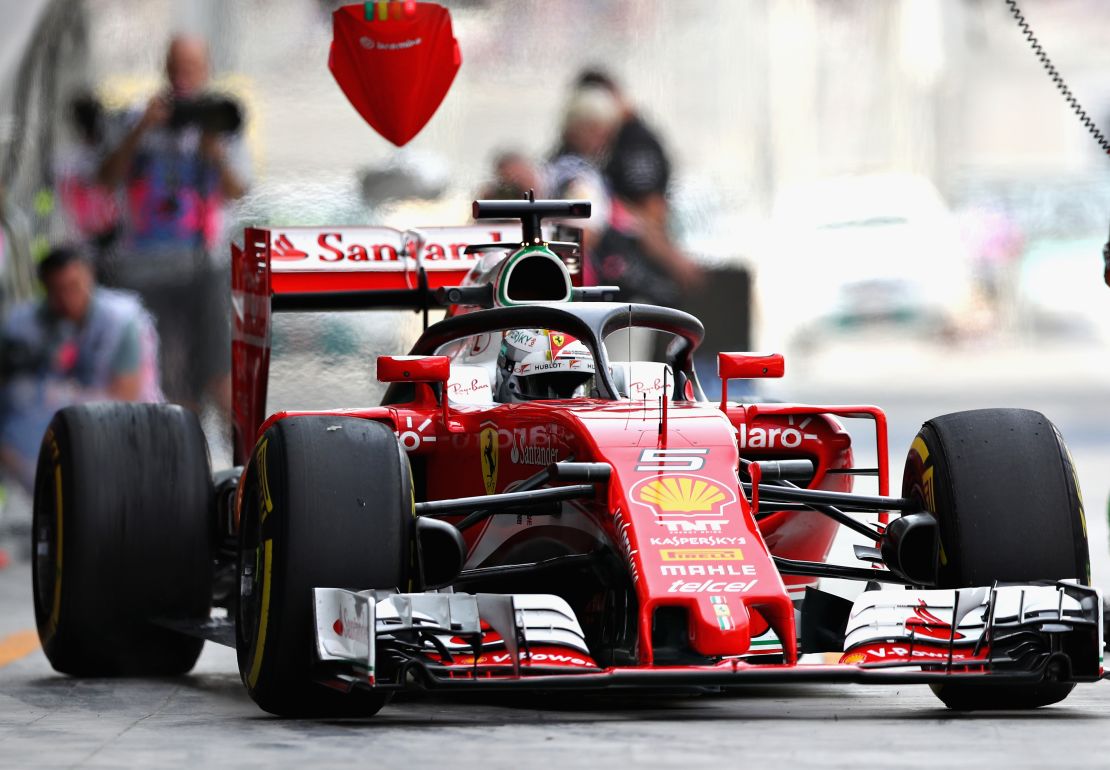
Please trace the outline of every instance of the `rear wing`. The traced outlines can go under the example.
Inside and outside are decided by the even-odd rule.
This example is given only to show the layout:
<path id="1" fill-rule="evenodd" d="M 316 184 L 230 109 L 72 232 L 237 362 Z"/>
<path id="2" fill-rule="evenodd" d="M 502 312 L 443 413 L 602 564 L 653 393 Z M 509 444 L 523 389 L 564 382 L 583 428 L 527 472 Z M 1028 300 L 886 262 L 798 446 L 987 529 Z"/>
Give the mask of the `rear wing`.
<path id="1" fill-rule="evenodd" d="M 522 228 L 520 222 L 489 223 L 472 226 L 424 228 L 404 231 L 381 227 L 331 227 L 245 228 L 243 247 L 232 244 L 232 379 L 235 464 L 244 463 L 254 445 L 256 434 L 265 417 L 270 351 L 271 311 L 319 311 L 380 308 L 427 310 L 434 289 L 458 285 L 484 257 L 487 250 L 467 247 L 521 242 Z"/>
<path id="2" fill-rule="evenodd" d="M 383 292 L 381 306 L 418 307 L 418 299 L 392 295 L 385 292 L 419 289 L 423 272 L 427 277 L 426 287 L 431 289 L 458 284 L 483 255 L 480 251 L 467 251 L 468 247 L 482 244 L 521 243 L 521 227 L 517 222 L 473 226 L 420 228 L 404 232 L 384 227 L 299 227 L 275 229 L 247 228 L 244 249 L 252 262 L 267 261 L 271 278 L 271 289 L 274 296 L 293 294 L 360 291 Z M 240 261 L 233 246 L 233 259 Z"/>

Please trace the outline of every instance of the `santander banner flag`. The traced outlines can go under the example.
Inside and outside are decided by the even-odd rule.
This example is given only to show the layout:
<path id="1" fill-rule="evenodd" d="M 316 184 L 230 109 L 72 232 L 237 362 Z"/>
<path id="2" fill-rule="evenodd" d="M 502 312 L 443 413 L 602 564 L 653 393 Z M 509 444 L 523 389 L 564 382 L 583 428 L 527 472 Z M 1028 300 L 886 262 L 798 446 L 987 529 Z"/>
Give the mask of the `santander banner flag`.
<path id="1" fill-rule="evenodd" d="M 371 127 L 395 145 L 402 146 L 418 134 L 434 114 L 445 96 L 461 64 L 461 56 L 447 9 L 437 3 L 409 2 L 374 2 L 342 6 L 333 13 L 333 37 L 329 57 L 329 68 L 346 97 Z"/>

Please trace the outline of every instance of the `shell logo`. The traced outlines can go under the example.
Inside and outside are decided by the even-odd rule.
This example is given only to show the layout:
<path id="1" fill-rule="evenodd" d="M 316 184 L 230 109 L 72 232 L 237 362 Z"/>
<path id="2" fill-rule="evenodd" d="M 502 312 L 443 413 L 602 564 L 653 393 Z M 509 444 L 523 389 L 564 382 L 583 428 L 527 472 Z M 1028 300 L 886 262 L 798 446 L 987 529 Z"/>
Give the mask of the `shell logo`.
<path id="1" fill-rule="evenodd" d="M 867 655 L 863 652 L 856 651 L 845 654 L 841 657 L 840 662 L 842 664 L 861 664 L 867 662 Z"/>
<path id="2" fill-rule="evenodd" d="M 723 515 L 723 506 L 736 500 L 735 493 L 709 479 L 687 474 L 667 474 L 638 481 L 630 491 L 633 501 L 652 507 L 659 516 Z"/>
<path id="3" fill-rule="evenodd" d="M 712 510 L 715 504 L 725 499 L 725 495 L 717 485 L 703 480 L 684 477 L 664 477 L 650 481 L 639 490 L 638 501 L 656 505 L 662 512 L 707 512 Z"/>

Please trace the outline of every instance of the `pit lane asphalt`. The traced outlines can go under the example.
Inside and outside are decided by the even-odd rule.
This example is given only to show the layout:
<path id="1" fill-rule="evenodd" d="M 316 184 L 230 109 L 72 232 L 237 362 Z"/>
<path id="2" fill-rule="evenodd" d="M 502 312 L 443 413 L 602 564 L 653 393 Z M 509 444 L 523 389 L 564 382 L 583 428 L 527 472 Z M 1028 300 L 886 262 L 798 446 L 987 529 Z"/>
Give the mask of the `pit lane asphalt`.
<path id="1" fill-rule="evenodd" d="M 481 701 L 423 697 L 398 700 L 369 720 L 279 720 L 258 711 L 239 683 L 233 650 L 208 644 L 193 675 L 173 680 L 76 680 L 56 675 L 25 631 L 34 628 L 28 564 L 18 562 L 0 571 L 0 767 L 128 767 L 261 766 L 413 768 L 586 767 L 735 767 L 756 766 L 1025 768 L 1110 766 L 1110 684 L 1082 685 L 1062 704 L 1031 712 L 962 714 L 945 711 L 925 686 L 803 686 L 744 688 L 728 694 L 665 698 L 651 693 L 622 698 L 547 697 Z M 891 457 L 898 477 L 903 453 L 922 419 L 956 409 L 993 405 L 1023 405 L 1041 409 L 1057 423 L 1072 448 L 1087 503 L 1095 584 L 1110 590 L 1105 509 L 1110 483 L 1110 379 L 1093 378 L 1065 388 L 1042 387 L 1018 372 L 1001 386 L 907 389 L 905 382 L 836 391 L 835 383 L 816 380 L 791 395 L 799 400 L 820 399 L 827 403 L 869 401 L 886 406 L 891 418 Z"/>

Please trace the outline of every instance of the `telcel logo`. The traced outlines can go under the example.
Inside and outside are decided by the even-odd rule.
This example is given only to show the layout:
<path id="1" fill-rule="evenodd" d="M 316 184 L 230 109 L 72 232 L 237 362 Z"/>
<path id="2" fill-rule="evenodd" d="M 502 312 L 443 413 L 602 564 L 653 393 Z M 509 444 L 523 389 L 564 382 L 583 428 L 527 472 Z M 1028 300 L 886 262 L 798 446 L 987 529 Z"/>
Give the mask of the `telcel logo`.
<path id="1" fill-rule="evenodd" d="M 674 581 L 668 588 L 668 593 L 747 593 L 754 589 L 758 581 L 754 579 L 748 582 L 740 581 L 731 582 L 707 580 L 703 582 L 691 582 L 679 579 Z"/>

